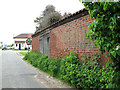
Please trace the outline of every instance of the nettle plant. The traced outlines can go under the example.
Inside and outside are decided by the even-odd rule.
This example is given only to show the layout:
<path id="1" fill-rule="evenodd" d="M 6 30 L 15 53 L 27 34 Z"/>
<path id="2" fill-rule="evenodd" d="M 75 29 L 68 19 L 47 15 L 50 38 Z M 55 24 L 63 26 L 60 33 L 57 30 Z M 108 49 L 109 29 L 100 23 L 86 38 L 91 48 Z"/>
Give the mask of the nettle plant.
<path id="1" fill-rule="evenodd" d="M 89 26 L 90 31 L 86 34 L 86 37 L 89 37 L 90 40 L 94 40 L 95 41 L 95 45 L 99 47 L 99 49 L 102 53 L 102 54 L 106 52 L 106 51 L 108 52 L 110 56 L 112 61 L 113 61 L 116 66 L 119 66 L 120 64 L 120 11 L 119 13 L 120 9 L 120 2 L 83 2 L 83 3 L 85 7 L 88 11 L 91 16 L 91 19 L 94 19 L 90 25 Z"/>

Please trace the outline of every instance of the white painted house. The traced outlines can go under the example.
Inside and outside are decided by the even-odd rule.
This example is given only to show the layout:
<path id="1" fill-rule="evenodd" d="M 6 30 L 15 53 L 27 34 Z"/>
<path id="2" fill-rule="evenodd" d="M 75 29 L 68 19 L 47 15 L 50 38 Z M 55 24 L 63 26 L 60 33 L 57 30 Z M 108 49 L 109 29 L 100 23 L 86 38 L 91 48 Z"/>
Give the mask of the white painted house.
<path id="1" fill-rule="evenodd" d="M 14 42 L 14 49 L 21 50 L 25 49 L 26 46 L 28 49 L 28 46 L 26 42 L 27 39 L 29 39 L 27 38 L 32 39 L 31 35 L 32 37 L 32 33 L 23 33 L 18 35 L 14 37 L 13 36 Z M 32 49 L 32 45 L 29 45 L 30 49 Z"/>

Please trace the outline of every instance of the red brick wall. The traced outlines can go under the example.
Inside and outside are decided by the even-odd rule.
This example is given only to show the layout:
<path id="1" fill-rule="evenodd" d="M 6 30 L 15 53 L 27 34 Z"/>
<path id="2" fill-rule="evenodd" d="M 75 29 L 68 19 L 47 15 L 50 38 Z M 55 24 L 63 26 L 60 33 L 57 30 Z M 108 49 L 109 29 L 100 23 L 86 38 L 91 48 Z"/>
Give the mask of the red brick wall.
<path id="1" fill-rule="evenodd" d="M 88 30 L 88 25 L 90 24 L 92 20 L 90 19 L 90 15 L 86 15 L 84 16 L 79 18 L 64 24 L 52 29 L 51 31 L 50 29 L 50 57 L 56 58 L 57 57 L 62 57 L 68 55 L 70 50 L 74 50 L 78 55 L 79 58 L 81 58 L 83 53 L 85 53 L 89 58 L 96 52 L 100 52 L 97 50 L 99 49 L 94 46 L 94 42 L 93 41 L 89 41 L 89 39 L 85 37 L 85 34 L 88 33 L 89 29 Z M 33 36 L 32 43 L 32 48 L 33 50 L 40 51 L 39 44 L 39 36 L 35 36 L 34 38 Z M 104 65 L 105 64 L 108 57 L 107 55 L 101 55 L 101 56 L 103 60 L 100 62 Z"/>
<path id="2" fill-rule="evenodd" d="M 98 52 L 98 48 L 95 48 L 94 46 L 94 42 L 92 41 L 88 41 L 90 40 L 86 38 L 85 35 L 88 31 L 89 31 L 88 26 L 91 22 L 92 20 L 90 19 L 90 15 L 86 15 L 82 17 L 81 17 L 70 22 L 64 24 L 55 28 L 50 31 L 50 56 L 54 58 L 58 56 L 59 57 L 61 57 L 67 55 L 67 52 L 70 50 L 74 50 L 79 56 L 80 58 L 82 53 L 86 53 L 88 55 L 92 54 L 94 52 Z"/>
<path id="3" fill-rule="evenodd" d="M 39 40 L 39 35 L 37 36 L 32 38 L 32 50 L 35 51 L 40 51 Z"/>

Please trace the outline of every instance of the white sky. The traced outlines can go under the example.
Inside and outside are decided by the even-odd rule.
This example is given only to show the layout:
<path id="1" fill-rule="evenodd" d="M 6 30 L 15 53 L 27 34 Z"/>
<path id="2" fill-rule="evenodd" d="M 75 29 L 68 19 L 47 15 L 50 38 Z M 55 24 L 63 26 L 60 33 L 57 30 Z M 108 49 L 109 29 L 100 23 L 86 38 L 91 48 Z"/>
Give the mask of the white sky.
<path id="1" fill-rule="evenodd" d="M 13 36 L 15 36 L 22 33 L 34 33 L 35 31 L 35 26 L 36 24 L 34 23 L 34 19 L 39 16 L 48 4 L 51 4 L 55 6 L 57 11 L 59 11 L 63 14 L 64 12 L 68 12 L 73 13 L 85 7 L 78 1 L 80 0 L 0 0 L 0 43 L 1 41 L 4 42 L 6 44 L 12 44 L 13 42 Z"/>

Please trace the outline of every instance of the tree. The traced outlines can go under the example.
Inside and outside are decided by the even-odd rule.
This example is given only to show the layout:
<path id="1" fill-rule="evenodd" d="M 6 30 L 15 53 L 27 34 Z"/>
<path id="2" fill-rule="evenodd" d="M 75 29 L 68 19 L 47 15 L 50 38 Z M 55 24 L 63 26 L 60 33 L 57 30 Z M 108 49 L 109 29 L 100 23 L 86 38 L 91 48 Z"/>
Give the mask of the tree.
<path id="1" fill-rule="evenodd" d="M 39 26 L 36 26 L 36 30 L 42 29 L 46 27 L 51 24 L 52 24 L 57 21 L 61 19 L 62 18 L 61 14 L 57 11 L 55 11 L 55 7 L 52 5 L 47 5 L 45 9 L 40 17 L 35 17 L 37 18 L 33 21 L 39 24 Z"/>
<path id="2" fill-rule="evenodd" d="M 49 14 L 53 12 L 57 12 L 55 10 L 55 7 L 52 5 L 47 5 L 44 11 L 43 12 L 43 16 L 47 16 Z"/>
<path id="3" fill-rule="evenodd" d="M 70 13 L 65 12 L 63 15 L 63 18 L 68 16 L 72 14 Z"/>
<path id="4" fill-rule="evenodd" d="M 95 45 L 97 46 L 98 44 L 99 50 L 103 53 L 105 53 L 107 50 L 109 54 L 111 58 L 111 59 L 114 63 L 115 65 L 120 67 L 120 11 L 119 13 L 120 9 L 120 2 L 83 2 L 83 3 L 85 7 L 88 11 L 91 16 L 92 19 L 96 19 L 94 20 L 93 20 L 91 24 L 89 26 L 90 31 L 85 35 L 91 39 L 89 40 L 95 40 Z"/>
<path id="5" fill-rule="evenodd" d="M 52 12 L 54 13 L 50 13 L 48 16 L 48 20 L 47 24 L 49 25 L 55 22 L 56 22 L 61 19 L 61 14 L 58 12 Z"/>

